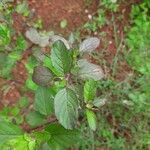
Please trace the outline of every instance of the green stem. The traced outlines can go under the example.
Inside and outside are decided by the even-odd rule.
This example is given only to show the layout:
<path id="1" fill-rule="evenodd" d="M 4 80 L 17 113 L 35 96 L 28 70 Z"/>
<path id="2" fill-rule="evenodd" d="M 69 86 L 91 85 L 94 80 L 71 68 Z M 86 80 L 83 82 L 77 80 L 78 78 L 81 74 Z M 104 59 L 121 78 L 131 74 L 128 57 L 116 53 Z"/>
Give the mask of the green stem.
<path id="1" fill-rule="evenodd" d="M 89 128 L 90 132 L 91 142 L 91 150 L 94 150 L 95 146 L 94 135 L 93 131 L 90 129 Z"/>

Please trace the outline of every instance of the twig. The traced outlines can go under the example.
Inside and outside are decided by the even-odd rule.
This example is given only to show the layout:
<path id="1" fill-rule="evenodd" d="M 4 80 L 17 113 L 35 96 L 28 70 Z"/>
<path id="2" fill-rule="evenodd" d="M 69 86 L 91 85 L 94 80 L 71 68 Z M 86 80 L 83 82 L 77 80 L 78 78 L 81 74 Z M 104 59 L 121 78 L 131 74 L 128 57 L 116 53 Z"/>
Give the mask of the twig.
<path id="1" fill-rule="evenodd" d="M 34 131 L 38 131 L 44 129 L 44 127 L 48 125 L 57 121 L 57 120 L 58 119 L 54 118 L 50 120 L 44 124 L 41 125 L 33 128 L 26 129 L 26 132 L 29 133 L 33 132 Z"/>
<path id="2" fill-rule="evenodd" d="M 123 34 L 122 34 L 120 43 L 119 44 L 117 33 L 116 26 L 114 20 L 114 16 L 113 18 L 113 25 L 114 29 L 115 41 L 116 47 L 118 47 L 117 50 L 116 54 L 113 60 L 112 67 L 111 65 L 112 71 L 112 76 L 114 76 L 116 72 L 116 68 L 118 60 L 118 55 L 122 47 L 123 39 Z"/>

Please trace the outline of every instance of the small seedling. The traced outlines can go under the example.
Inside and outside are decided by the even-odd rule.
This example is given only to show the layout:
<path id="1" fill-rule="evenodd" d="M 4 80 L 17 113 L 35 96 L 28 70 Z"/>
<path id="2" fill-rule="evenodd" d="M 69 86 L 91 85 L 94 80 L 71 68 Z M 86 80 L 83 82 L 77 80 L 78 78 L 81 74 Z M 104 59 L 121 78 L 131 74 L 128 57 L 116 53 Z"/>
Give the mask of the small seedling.
<path id="1" fill-rule="evenodd" d="M 63 29 L 67 27 L 67 23 L 68 24 L 66 19 L 62 20 L 60 23 L 60 27 Z"/>

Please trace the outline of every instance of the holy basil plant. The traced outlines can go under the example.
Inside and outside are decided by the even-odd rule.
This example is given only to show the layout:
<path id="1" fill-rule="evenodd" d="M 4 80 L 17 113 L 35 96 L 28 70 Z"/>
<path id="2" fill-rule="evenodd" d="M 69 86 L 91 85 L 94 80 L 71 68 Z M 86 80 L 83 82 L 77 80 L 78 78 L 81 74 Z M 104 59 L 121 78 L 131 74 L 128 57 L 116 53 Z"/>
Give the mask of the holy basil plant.
<path id="1" fill-rule="evenodd" d="M 64 128 L 69 129 L 73 129 L 77 127 L 79 123 L 78 124 L 78 119 L 81 114 L 79 113 L 79 109 L 83 109 L 85 113 L 89 125 L 92 130 L 96 130 L 96 115 L 93 109 L 94 104 L 93 103 L 96 97 L 96 91 L 97 89 L 96 84 L 98 80 L 104 79 L 104 74 L 102 68 L 99 66 L 90 62 L 91 61 L 86 59 L 80 58 L 86 53 L 90 53 L 96 49 L 99 45 L 100 41 L 97 37 L 91 37 L 84 40 L 79 46 L 79 48 L 72 48 L 67 41 L 63 38 L 57 35 L 49 36 L 48 35 L 42 36 L 34 29 L 30 29 L 26 34 L 27 38 L 37 45 L 45 46 L 49 44 L 51 45 L 51 54 L 45 55 L 44 59 L 42 52 L 37 52 L 41 55 L 36 55 L 36 59 L 40 60 L 40 64 L 35 67 L 33 73 L 32 79 L 39 87 L 36 92 L 36 98 L 34 108 L 35 110 L 44 115 L 49 115 L 52 113 L 54 113 L 58 121 Z M 79 97 L 81 91 L 77 91 L 75 87 L 79 82 L 80 84 L 83 95 L 83 97 L 81 100 Z M 42 59 L 39 57 L 42 56 Z"/>

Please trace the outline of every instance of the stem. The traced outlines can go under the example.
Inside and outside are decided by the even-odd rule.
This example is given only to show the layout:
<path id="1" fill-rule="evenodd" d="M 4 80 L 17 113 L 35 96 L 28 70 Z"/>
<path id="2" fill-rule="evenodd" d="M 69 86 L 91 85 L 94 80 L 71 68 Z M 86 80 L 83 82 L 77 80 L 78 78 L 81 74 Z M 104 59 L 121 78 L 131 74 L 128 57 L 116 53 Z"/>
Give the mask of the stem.
<path id="1" fill-rule="evenodd" d="M 94 150 L 95 145 L 94 138 L 94 134 L 92 130 L 90 128 L 90 132 L 91 142 L 91 150 Z"/>
<path id="2" fill-rule="evenodd" d="M 54 118 L 50 120 L 44 124 L 33 128 L 26 129 L 26 132 L 29 133 L 34 132 L 32 131 L 37 131 L 41 130 L 46 126 L 57 121 L 57 120 L 58 119 Z"/>
<path id="3" fill-rule="evenodd" d="M 120 44 L 119 41 L 117 34 L 117 30 L 116 25 L 114 19 L 114 14 L 112 18 L 114 31 L 115 39 L 115 44 L 117 48 L 117 51 L 115 56 L 113 60 L 112 67 L 111 65 L 112 71 L 112 76 L 115 76 L 117 64 L 118 62 L 118 55 L 121 50 L 123 41 L 123 34 L 120 41 Z"/>

